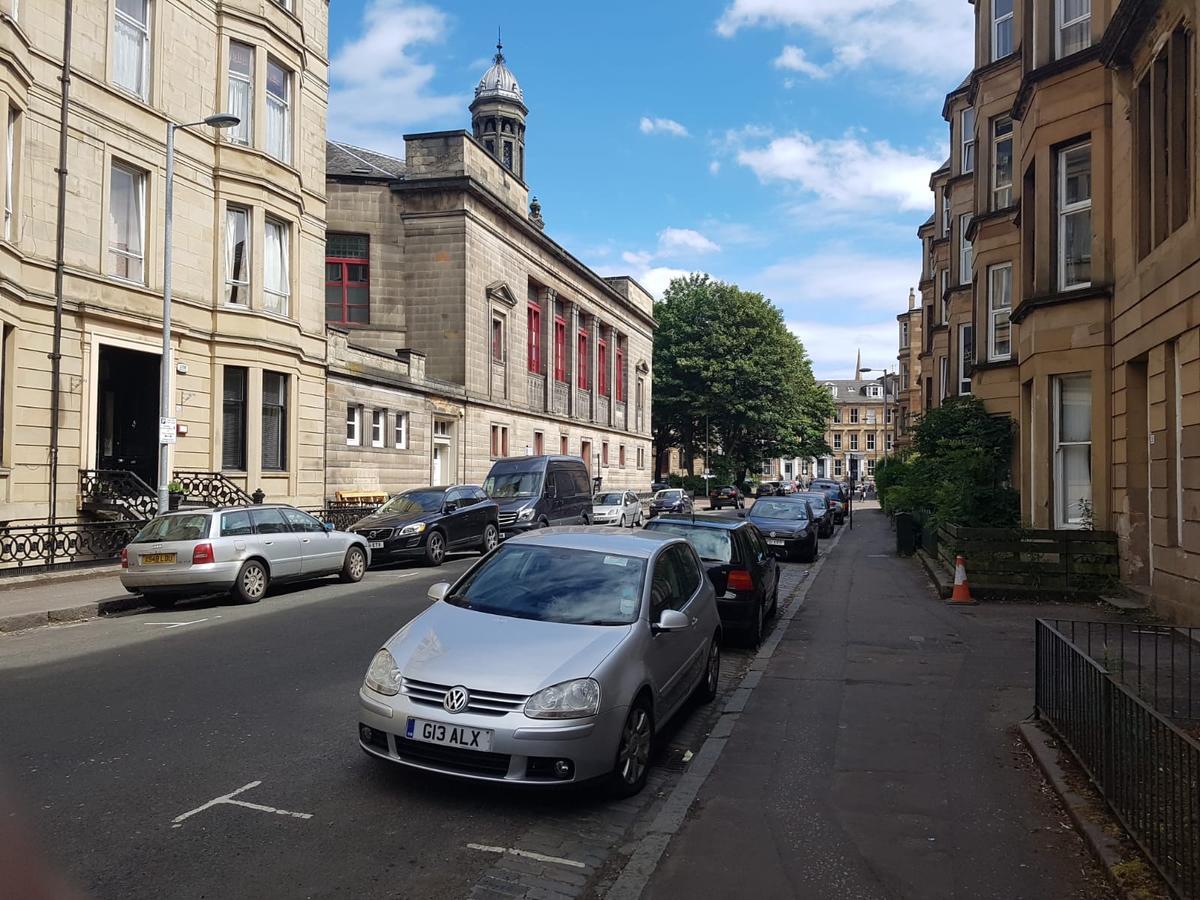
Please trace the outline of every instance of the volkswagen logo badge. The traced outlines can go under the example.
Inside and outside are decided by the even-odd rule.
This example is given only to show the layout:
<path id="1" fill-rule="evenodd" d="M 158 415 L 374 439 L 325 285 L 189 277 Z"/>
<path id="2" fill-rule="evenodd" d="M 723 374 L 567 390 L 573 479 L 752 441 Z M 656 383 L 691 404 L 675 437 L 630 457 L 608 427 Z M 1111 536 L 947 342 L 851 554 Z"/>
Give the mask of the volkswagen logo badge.
<path id="1" fill-rule="evenodd" d="M 769 537 L 774 538 L 776 537 L 776 532 L 772 530 L 769 534 Z"/>
<path id="2" fill-rule="evenodd" d="M 446 693 L 443 700 L 443 706 L 446 711 L 452 713 L 459 713 L 463 711 L 467 708 L 469 701 L 469 694 L 466 688 L 461 686 L 456 686 L 449 689 Z"/>

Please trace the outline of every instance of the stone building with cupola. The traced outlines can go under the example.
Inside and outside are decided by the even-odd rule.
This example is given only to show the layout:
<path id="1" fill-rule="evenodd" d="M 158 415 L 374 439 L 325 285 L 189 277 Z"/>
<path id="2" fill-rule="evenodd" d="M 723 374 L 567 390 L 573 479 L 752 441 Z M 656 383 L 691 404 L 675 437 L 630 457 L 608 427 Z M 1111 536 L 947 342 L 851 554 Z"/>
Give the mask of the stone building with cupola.
<path id="1" fill-rule="evenodd" d="M 326 400 L 326 490 L 329 497 L 382 493 L 433 483 L 482 482 L 494 459 L 505 456 L 563 453 L 580 457 L 606 487 L 646 487 L 651 476 L 651 417 L 653 297 L 631 277 L 602 277 L 555 240 L 528 183 L 525 94 L 498 44 L 494 60 L 478 83 L 470 107 L 470 129 L 404 135 L 404 159 L 332 141 L 327 144 L 326 326 L 329 331 Z"/>

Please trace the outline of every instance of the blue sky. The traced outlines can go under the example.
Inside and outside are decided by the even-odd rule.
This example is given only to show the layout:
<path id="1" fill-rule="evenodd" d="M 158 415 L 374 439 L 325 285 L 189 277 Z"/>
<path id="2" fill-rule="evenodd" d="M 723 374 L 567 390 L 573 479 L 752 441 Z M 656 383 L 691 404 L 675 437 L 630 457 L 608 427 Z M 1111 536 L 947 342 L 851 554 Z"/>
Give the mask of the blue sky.
<path id="1" fill-rule="evenodd" d="M 569 3 L 535 0 L 504 4 L 468 0 L 339 0 L 330 4 L 330 137 L 401 156 L 405 132 L 469 127 L 468 104 L 502 27 L 506 59 L 523 86 L 528 107 L 527 180 L 542 204 L 549 234 L 602 274 L 630 273 L 657 294 L 675 274 L 699 270 L 771 297 L 808 348 L 819 378 L 849 378 L 860 346 L 865 366 L 895 365 L 896 320 L 919 276 L 920 254 L 914 231 L 933 208 L 927 178 L 946 156 L 946 127 L 940 116 L 942 98 L 970 69 L 972 8 L 966 0 L 617 0 Z"/>

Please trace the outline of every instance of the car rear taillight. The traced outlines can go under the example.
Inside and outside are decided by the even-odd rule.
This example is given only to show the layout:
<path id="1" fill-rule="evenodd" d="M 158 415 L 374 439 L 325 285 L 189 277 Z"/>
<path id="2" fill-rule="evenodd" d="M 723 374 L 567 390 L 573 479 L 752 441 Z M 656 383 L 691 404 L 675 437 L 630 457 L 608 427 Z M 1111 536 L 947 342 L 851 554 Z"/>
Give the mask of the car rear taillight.
<path id="1" fill-rule="evenodd" d="M 751 575 L 747 570 L 732 570 L 728 573 L 727 584 L 727 589 L 735 591 L 749 591 L 753 590 L 753 583 Z"/>
<path id="2" fill-rule="evenodd" d="M 214 562 L 213 546 L 209 543 L 200 543 L 194 548 L 192 560 L 193 565 L 210 563 Z"/>
<path id="3" fill-rule="evenodd" d="M 120 560 L 122 568 L 127 569 L 128 567 L 128 552 L 127 548 L 122 548 L 120 552 Z"/>

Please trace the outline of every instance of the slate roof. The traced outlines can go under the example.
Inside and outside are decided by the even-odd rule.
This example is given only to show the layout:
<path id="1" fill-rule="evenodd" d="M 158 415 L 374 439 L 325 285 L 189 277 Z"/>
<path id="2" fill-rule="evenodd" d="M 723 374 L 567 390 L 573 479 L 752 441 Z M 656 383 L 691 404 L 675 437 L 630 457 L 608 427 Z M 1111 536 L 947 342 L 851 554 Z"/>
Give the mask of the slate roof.
<path id="1" fill-rule="evenodd" d="M 326 176 L 343 176 L 379 179 L 398 179 L 403 177 L 405 170 L 405 164 L 403 160 L 380 153 L 340 142 L 326 140 Z"/>

